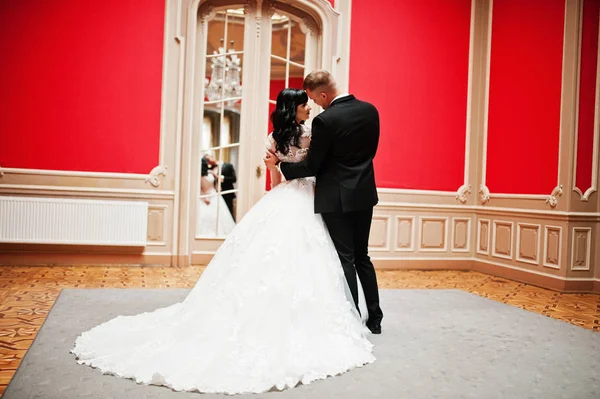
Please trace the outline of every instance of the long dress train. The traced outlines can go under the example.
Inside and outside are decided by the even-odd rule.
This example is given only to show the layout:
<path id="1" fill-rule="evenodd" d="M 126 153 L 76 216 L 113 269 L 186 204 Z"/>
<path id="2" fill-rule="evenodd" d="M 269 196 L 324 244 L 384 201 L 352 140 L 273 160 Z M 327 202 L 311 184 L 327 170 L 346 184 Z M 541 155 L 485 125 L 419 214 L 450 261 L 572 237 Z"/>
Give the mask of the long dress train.
<path id="1" fill-rule="evenodd" d="M 373 362 L 372 345 L 367 338 L 368 331 L 359 318 L 350 296 L 338 256 L 321 216 L 313 212 L 314 178 L 284 182 L 269 192 L 248 212 L 228 236 L 192 290 L 183 302 L 154 311 L 132 316 L 120 316 L 79 335 L 72 351 L 80 363 L 95 367 L 106 373 L 133 379 L 139 383 L 165 385 L 175 390 L 229 393 L 256 393 L 292 387 L 342 373 L 358 366 Z M 279 158 L 299 160 L 304 156 L 302 149 L 293 148 L 293 153 Z M 307 147 L 310 134 L 306 132 L 303 148 Z"/>

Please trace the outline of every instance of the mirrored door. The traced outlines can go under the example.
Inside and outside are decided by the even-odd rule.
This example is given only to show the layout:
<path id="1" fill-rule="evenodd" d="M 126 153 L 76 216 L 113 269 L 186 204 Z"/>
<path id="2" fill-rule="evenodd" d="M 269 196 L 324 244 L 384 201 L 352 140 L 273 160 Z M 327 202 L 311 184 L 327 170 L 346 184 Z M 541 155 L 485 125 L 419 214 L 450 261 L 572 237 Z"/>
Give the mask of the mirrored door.
<path id="1" fill-rule="evenodd" d="M 216 248 L 219 240 L 227 237 L 240 219 L 265 193 L 265 171 L 263 163 L 265 135 L 273 129 L 268 119 L 275 106 L 277 94 L 285 87 L 301 88 L 308 65 L 316 65 L 318 37 L 314 28 L 307 28 L 306 23 L 311 19 L 305 14 L 296 16 L 288 4 L 285 11 L 262 3 L 262 18 L 258 19 L 257 5 L 251 2 L 246 8 L 241 5 L 215 8 L 208 4 L 199 11 L 199 31 L 197 45 L 203 57 L 198 62 L 202 85 L 194 82 L 200 102 L 194 105 L 202 119 L 194 116 L 194 154 L 195 160 L 193 205 L 195 218 L 193 222 L 192 251 L 203 254 Z"/>
<path id="2" fill-rule="evenodd" d="M 239 162 L 241 126 L 240 122 L 243 89 L 242 72 L 244 57 L 244 26 L 245 16 L 242 8 L 218 10 L 208 24 L 208 31 L 206 47 L 206 72 L 203 105 L 203 121 L 200 136 L 200 178 L 197 213 L 196 238 L 205 238 L 226 237 L 236 224 L 236 208 L 238 193 L 237 175 L 240 167 Z"/>

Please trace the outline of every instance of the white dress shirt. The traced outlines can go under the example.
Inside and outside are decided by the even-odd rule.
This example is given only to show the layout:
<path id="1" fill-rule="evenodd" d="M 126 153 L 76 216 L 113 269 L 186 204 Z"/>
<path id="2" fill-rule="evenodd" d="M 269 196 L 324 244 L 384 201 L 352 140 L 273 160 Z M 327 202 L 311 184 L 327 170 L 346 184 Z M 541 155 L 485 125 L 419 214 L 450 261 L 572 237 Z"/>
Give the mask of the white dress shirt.
<path id="1" fill-rule="evenodd" d="M 333 99 L 332 102 L 333 102 L 339 98 L 346 97 L 344 96 L 349 96 L 349 93 L 344 93 L 340 94 Z"/>

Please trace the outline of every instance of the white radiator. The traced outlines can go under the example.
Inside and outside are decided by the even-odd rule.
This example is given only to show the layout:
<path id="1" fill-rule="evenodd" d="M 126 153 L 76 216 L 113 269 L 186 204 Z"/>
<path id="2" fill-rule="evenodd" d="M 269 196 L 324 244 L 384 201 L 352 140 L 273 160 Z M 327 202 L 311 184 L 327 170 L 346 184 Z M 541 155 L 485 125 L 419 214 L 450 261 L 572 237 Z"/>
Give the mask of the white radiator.
<path id="1" fill-rule="evenodd" d="M 78 245 L 141 246 L 146 246 L 148 211 L 148 202 L 107 201 L 76 199 L 43 198 L 0 196 L 0 242 L 5 243 L 73 244 Z"/>

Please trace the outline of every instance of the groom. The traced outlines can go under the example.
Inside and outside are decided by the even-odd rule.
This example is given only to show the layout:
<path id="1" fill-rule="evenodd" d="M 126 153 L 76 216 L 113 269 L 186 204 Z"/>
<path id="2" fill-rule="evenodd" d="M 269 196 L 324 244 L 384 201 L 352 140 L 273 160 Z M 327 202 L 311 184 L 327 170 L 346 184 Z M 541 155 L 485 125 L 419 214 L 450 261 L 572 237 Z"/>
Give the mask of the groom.
<path id="1" fill-rule="evenodd" d="M 380 334 L 383 315 L 380 307 L 376 274 L 368 253 L 368 244 L 373 208 L 378 202 L 372 161 L 376 153 L 379 139 L 379 117 L 377 109 L 371 104 L 361 101 L 346 93 L 340 93 L 332 75 L 323 69 L 311 72 L 305 79 L 303 85 L 309 98 L 325 110 L 312 121 L 312 140 L 305 160 L 299 163 L 280 162 L 274 154 L 266 153 L 265 162 L 267 168 L 279 170 L 287 180 L 316 175 L 315 200 L 315 212 L 322 215 L 338 253 L 355 304 L 358 309 L 358 298 L 357 273 L 362 285 L 369 314 L 366 326 L 375 334 Z"/>

